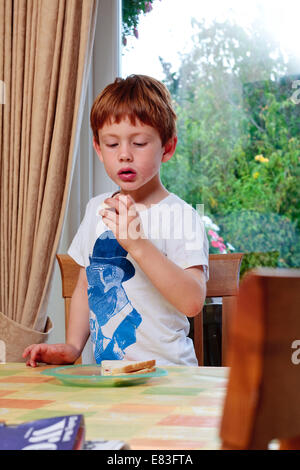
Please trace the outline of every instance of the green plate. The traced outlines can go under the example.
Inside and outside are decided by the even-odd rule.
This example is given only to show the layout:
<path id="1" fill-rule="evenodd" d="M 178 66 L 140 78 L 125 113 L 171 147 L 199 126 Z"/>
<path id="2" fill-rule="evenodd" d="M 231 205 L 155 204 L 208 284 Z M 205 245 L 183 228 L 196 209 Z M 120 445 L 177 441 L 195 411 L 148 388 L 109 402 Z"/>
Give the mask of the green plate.
<path id="1" fill-rule="evenodd" d="M 89 364 L 87 365 L 80 365 L 64 366 L 52 369 L 47 369 L 41 372 L 41 374 L 51 376 L 57 379 L 66 385 L 85 386 L 89 387 L 93 386 L 98 387 L 126 386 L 142 384 L 148 381 L 149 379 L 162 377 L 167 375 L 167 371 L 165 369 L 157 368 L 154 372 L 143 374 L 105 376 L 101 375 L 101 365 Z"/>

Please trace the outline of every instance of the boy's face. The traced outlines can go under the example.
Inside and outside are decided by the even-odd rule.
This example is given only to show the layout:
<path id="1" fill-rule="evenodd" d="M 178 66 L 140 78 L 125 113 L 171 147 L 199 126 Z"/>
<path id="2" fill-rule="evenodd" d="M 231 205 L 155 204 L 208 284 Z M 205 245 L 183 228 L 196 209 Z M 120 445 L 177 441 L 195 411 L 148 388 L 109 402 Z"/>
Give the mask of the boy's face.
<path id="1" fill-rule="evenodd" d="M 103 163 L 109 177 L 125 192 L 135 191 L 149 183 L 159 182 L 159 172 L 161 163 L 169 160 L 175 151 L 177 139 L 175 136 L 163 147 L 158 131 L 154 128 L 144 124 L 137 120 L 134 126 L 127 117 L 119 123 L 106 124 L 98 132 L 100 145 L 94 141 L 94 147 L 100 159 Z"/>

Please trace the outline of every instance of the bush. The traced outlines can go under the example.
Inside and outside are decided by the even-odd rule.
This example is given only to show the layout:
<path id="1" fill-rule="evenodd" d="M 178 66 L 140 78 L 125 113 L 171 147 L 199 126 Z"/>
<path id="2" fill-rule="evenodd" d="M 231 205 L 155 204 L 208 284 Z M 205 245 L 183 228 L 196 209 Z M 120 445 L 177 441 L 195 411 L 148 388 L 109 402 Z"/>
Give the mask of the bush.
<path id="1" fill-rule="evenodd" d="M 274 268 L 278 267 L 279 252 L 273 251 L 275 252 L 257 253 L 244 253 L 242 261 L 240 271 L 240 280 L 244 276 L 246 272 L 256 267 L 270 267 Z"/>
<path id="2" fill-rule="evenodd" d="M 269 255 L 264 257 L 261 255 L 256 259 L 254 255 L 250 257 L 250 254 L 257 253 L 278 253 L 278 260 L 275 265 L 282 267 L 296 267 L 300 265 L 299 233 L 296 226 L 296 222 L 292 222 L 286 217 L 273 213 L 262 213 L 255 211 L 250 211 L 242 210 L 233 212 L 224 216 L 215 217 L 215 219 L 220 227 L 225 238 L 231 242 L 237 252 L 249 253 L 247 264 L 248 268 L 256 266 L 255 261 L 263 260 L 265 266 Z M 275 255 L 270 255 L 270 266 L 274 266 Z"/>

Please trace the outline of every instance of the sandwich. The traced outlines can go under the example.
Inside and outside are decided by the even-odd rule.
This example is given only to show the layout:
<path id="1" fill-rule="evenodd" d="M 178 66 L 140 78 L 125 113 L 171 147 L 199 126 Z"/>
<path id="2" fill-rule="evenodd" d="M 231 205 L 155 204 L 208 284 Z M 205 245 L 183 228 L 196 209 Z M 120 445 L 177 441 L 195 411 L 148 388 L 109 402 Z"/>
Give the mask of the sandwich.
<path id="1" fill-rule="evenodd" d="M 109 211 L 115 212 L 115 209 L 113 208 L 103 201 L 100 205 L 97 210 L 97 214 L 100 214 L 100 211 L 105 209 L 107 210 L 111 210 Z"/>
<path id="2" fill-rule="evenodd" d="M 101 362 L 102 371 L 102 375 L 108 376 L 109 375 L 122 375 L 143 374 L 153 372 L 157 369 L 155 368 L 156 360 L 137 361 L 117 360 L 105 360 Z"/>

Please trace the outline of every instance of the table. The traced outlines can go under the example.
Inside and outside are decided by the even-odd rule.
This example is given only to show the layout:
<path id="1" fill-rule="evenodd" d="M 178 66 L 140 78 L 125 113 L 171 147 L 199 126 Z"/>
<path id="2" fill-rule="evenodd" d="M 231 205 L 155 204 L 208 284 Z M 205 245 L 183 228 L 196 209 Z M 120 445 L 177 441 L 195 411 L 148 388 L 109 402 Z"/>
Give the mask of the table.
<path id="1" fill-rule="evenodd" d="M 217 449 L 221 447 L 218 433 L 228 377 L 228 368 L 219 367 L 190 367 L 178 366 L 166 367 L 168 376 L 152 379 L 144 384 L 125 387 L 93 387 L 65 386 L 50 376 L 41 375 L 41 371 L 52 366 L 30 368 L 20 363 L 0 364 L 0 421 L 4 421 L 8 424 L 16 424 L 37 419 L 74 414 L 83 414 L 85 418 L 87 440 L 111 439 L 124 441 L 134 450 L 172 450 Z"/>

